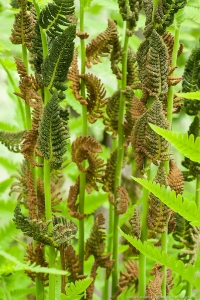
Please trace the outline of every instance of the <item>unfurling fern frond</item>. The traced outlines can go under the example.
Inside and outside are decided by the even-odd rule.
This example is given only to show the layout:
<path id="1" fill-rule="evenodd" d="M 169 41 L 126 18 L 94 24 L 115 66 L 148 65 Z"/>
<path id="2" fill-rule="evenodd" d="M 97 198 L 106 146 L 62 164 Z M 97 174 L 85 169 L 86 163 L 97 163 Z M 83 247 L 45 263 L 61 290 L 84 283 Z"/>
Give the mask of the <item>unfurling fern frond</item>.
<path id="1" fill-rule="evenodd" d="M 70 67 L 69 70 L 67 79 L 71 81 L 70 86 L 70 87 L 75 98 L 82 104 L 87 104 L 87 102 L 79 93 L 81 88 L 79 75 L 78 64 L 78 51 L 79 50 L 75 49 L 72 62 Z"/>
<path id="2" fill-rule="evenodd" d="M 118 118 L 119 112 L 120 96 L 120 92 L 119 90 L 115 92 L 114 93 L 111 97 L 108 98 L 106 109 L 106 112 L 108 116 L 109 117 L 104 119 L 104 123 L 106 126 L 105 130 L 113 132 L 113 137 L 116 137 L 118 130 Z"/>
<path id="3" fill-rule="evenodd" d="M 87 105 L 88 121 L 91 123 L 95 123 L 97 119 L 101 118 L 104 112 L 103 108 L 107 102 L 106 98 L 105 100 L 106 91 L 103 84 L 100 79 L 99 79 L 95 76 L 93 74 L 87 73 L 89 74 L 83 74 L 79 75 L 80 79 L 81 77 L 85 83 L 87 90 L 87 97 L 86 99 Z"/>
<path id="4" fill-rule="evenodd" d="M 48 267 L 48 263 L 45 261 L 44 252 L 44 245 L 40 243 L 36 243 L 36 246 L 33 246 L 33 243 L 30 243 L 27 247 L 25 257 L 25 261 L 29 261 L 31 264 L 35 264 L 35 265 L 44 267 Z M 34 282 L 36 279 L 36 278 L 40 279 L 42 283 L 44 286 L 48 285 L 47 281 L 49 277 L 48 274 L 40 273 L 33 272 L 29 270 L 26 270 L 25 272 Z"/>
<path id="5" fill-rule="evenodd" d="M 21 152 L 21 144 L 23 140 L 24 136 L 26 132 L 25 129 L 24 131 L 14 132 L 4 131 L 0 131 L 0 142 L 7 147 L 9 151 L 14 152 L 16 153 Z"/>
<path id="6" fill-rule="evenodd" d="M 63 300 L 69 300 L 73 299 L 80 300 L 84 297 L 84 294 L 89 285 L 92 283 L 93 279 L 91 278 L 88 278 L 84 279 L 75 281 L 75 283 L 68 283 L 66 287 L 66 295 L 62 294 L 60 299 Z"/>
<path id="7" fill-rule="evenodd" d="M 158 198 L 166 205 L 189 221 L 191 225 L 200 226 L 200 209 L 198 209 L 196 204 L 195 201 L 191 201 L 186 198 L 182 197 L 180 194 L 176 195 L 175 191 L 168 189 L 164 186 L 161 186 L 157 183 L 138 178 L 132 177 L 135 181 L 139 183 Z"/>
<path id="8" fill-rule="evenodd" d="M 105 220 L 102 214 L 98 214 L 95 218 L 94 224 L 91 230 L 90 237 L 87 239 L 86 244 L 86 249 L 85 260 L 86 260 L 92 255 L 96 258 L 101 257 L 105 249 L 105 228 L 101 226 L 104 225 L 105 221 Z"/>
<path id="9" fill-rule="evenodd" d="M 65 159 L 63 156 L 66 151 L 68 132 L 66 128 L 66 120 L 62 120 L 61 111 L 58 104 L 59 98 L 58 100 L 58 95 L 55 90 L 53 95 L 45 107 L 42 119 L 40 124 L 39 131 L 39 137 L 38 141 L 40 150 L 45 159 L 49 160 L 50 166 L 54 169 L 60 169 L 62 164 Z"/>
<path id="10" fill-rule="evenodd" d="M 74 42 L 76 31 L 76 25 L 71 25 L 66 29 L 58 36 L 54 39 L 49 53 L 45 59 L 42 66 L 42 70 L 43 84 L 51 90 L 54 86 L 58 90 L 66 90 L 66 85 L 63 83 L 66 81 L 69 67 L 70 67 L 73 58 L 74 46 Z"/>
<path id="11" fill-rule="evenodd" d="M 115 38 L 112 43 L 112 48 L 110 56 L 111 67 L 112 73 L 116 75 L 117 79 L 121 79 L 122 75 L 122 73 L 119 66 L 118 65 L 122 60 L 122 50 L 121 43 L 120 43 L 118 35 L 115 35 Z"/>
<path id="12" fill-rule="evenodd" d="M 127 211 L 129 202 L 129 196 L 127 190 L 121 186 L 119 186 L 115 189 L 117 190 L 116 197 L 116 203 L 115 201 L 116 209 L 116 213 L 119 214 L 123 214 Z"/>
<path id="13" fill-rule="evenodd" d="M 150 299 L 154 299 L 158 298 L 159 300 L 160 296 L 161 298 L 162 292 L 161 288 L 163 279 L 163 273 L 161 269 L 160 271 L 160 266 L 157 265 L 159 264 L 155 264 L 155 265 L 152 270 L 151 269 L 150 275 L 154 275 L 154 279 L 149 281 L 149 283 L 146 288 L 146 297 Z"/>
<path id="14" fill-rule="evenodd" d="M 71 24 L 70 17 L 70 16 L 74 14 L 74 1 L 72 0 L 55 0 L 51 3 L 47 3 L 49 4 L 41 11 L 39 21 L 41 27 L 45 29 L 47 34 L 50 38 L 54 38 L 59 35 L 63 32 L 63 27 L 69 26 Z"/>
<path id="15" fill-rule="evenodd" d="M 192 134 L 188 136 L 187 132 L 186 134 L 171 132 L 159 127 L 154 125 L 150 125 L 152 129 L 164 138 L 178 149 L 180 153 L 181 153 L 192 160 L 196 162 L 200 162 L 200 136 L 195 139 L 193 134 Z"/>
<path id="16" fill-rule="evenodd" d="M 90 193 L 92 188 L 96 190 L 98 190 L 97 182 L 103 183 L 102 179 L 104 170 L 104 161 L 100 158 L 99 158 L 97 153 L 101 153 L 102 151 L 101 145 L 94 139 L 91 137 L 87 136 L 83 136 L 76 139 L 72 144 L 72 161 L 74 161 L 77 165 L 80 171 L 85 172 L 86 172 L 86 188 Z M 88 161 L 89 167 L 85 168 L 82 162 L 87 159 Z"/>
<path id="17" fill-rule="evenodd" d="M 183 174 L 185 181 L 191 181 L 199 177 L 200 173 L 200 162 L 195 162 L 190 159 L 186 157 L 182 163 L 183 166 L 187 169 L 188 169 L 187 171 L 183 171 Z M 198 136 L 199 138 L 200 123 L 199 118 L 200 117 L 196 116 L 195 117 L 189 128 L 188 135 L 189 137 L 192 133 L 194 136 L 195 141 Z"/>
<path id="18" fill-rule="evenodd" d="M 33 31 L 33 28 L 35 24 L 34 19 L 31 15 L 32 14 L 27 13 L 27 0 L 20 0 L 22 1 L 18 1 L 18 2 L 20 9 L 19 13 L 15 14 L 15 21 L 13 26 L 12 33 L 10 39 L 13 44 L 21 44 L 27 46 L 28 48 L 31 47 L 31 39 Z"/>
<path id="19" fill-rule="evenodd" d="M 18 203 L 15 209 L 14 213 L 14 217 L 13 221 L 14 221 L 17 229 L 21 229 L 23 233 L 27 236 L 31 237 L 35 240 L 46 245 L 52 246 L 58 248 L 63 244 L 67 246 L 72 238 L 74 238 L 76 233 L 77 229 L 76 225 L 71 221 L 68 223 L 64 217 L 54 217 L 52 221 L 53 223 L 53 229 L 48 233 L 48 227 L 51 221 L 44 223 L 42 221 L 32 220 L 27 216 L 21 213 L 20 203 Z"/>
<path id="20" fill-rule="evenodd" d="M 199 77 L 200 67 L 199 63 L 200 59 L 200 46 L 196 48 L 194 48 L 187 61 L 186 64 L 184 71 L 182 85 L 182 90 L 184 93 L 187 92 L 194 92 L 198 90 L 200 90 L 200 82 Z M 197 100 L 192 99 L 194 100 L 186 100 L 185 99 L 184 104 L 186 111 L 186 113 L 190 115 L 197 115 L 200 110 L 200 102 Z"/>
<path id="21" fill-rule="evenodd" d="M 86 66 L 91 69 L 91 63 L 94 64 L 101 62 L 100 58 L 98 57 L 102 56 L 104 57 L 109 54 L 112 48 L 112 44 L 115 42 L 118 37 L 117 27 L 115 21 L 108 19 L 108 26 L 106 30 L 98 35 L 96 38 L 92 39 L 92 40 L 86 47 L 86 55 L 87 59 L 86 62 Z"/>
<path id="22" fill-rule="evenodd" d="M 80 279 L 84 279 L 86 276 L 79 274 L 81 270 L 81 263 L 78 256 L 72 246 L 73 245 L 69 245 L 69 246 L 65 248 L 64 252 L 66 268 L 69 272 L 70 274 L 68 277 L 68 281 L 71 282 L 75 282 L 75 281 Z"/>
<path id="23" fill-rule="evenodd" d="M 112 151 L 110 157 L 107 162 L 106 167 L 104 178 L 104 183 L 103 190 L 108 192 L 108 191 L 114 194 L 114 176 L 116 171 L 117 161 L 117 147 L 116 149 Z"/>
<path id="24" fill-rule="evenodd" d="M 183 262 L 179 260 L 178 260 L 173 256 L 168 256 L 166 252 L 164 251 L 160 252 L 158 248 L 149 244 L 146 242 L 142 243 L 141 241 L 134 238 L 126 234 L 121 230 L 120 231 L 120 232 L 124 238 L 125 238 L 136 248 L 147 257 L 150 258 L 158 263 L 166 266 L 181 276 L 189 282 L 198 289 L 200 289 L 200 277 L 195 274 L 196 269 L 191 265 L 190 265 L 186 268 Z"/>
<path id="25" fill-rule="evenodd" d="M 70 188 L 67 203 L 67 205 L 70 210 L 69 212 L 71 216 L 80 220 L 86 217 L 86 214 L 82 214 L 79 212 L 78 211 L 78 205 L 77 201 L 80 189 L 79 187 L 80 183 L 79 177 L 78 179 L 75 184 L 76 185 L 70 186 Z"/>

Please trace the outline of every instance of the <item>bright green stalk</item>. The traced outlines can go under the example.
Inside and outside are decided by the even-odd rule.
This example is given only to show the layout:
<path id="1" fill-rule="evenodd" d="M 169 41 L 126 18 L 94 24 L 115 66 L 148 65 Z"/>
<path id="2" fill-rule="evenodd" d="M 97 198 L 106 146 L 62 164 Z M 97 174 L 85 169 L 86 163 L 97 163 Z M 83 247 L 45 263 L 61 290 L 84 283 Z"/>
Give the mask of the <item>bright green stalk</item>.
<path id="1" fill-rule="evenodd" d="M 79 221 L 79 258 L 82 264 L 82 270 L 81 272 L 83 275 L 84 271 L 84 219 L 80 220 Z M 86 176 L 85 172 L 80 172 L 80 184 L 79 205 L 79 212 L 84 215 L 84 210 L 85 190 Z M 86 136 L 87 134 L 87 109 L 86 105 L 82 105 L 82 121 L 83 119 L 82 126 L 82 136 Z M 84 39 L 80 39 L 81 53 L 81 74 L 85 74 L 85 41 Z M 80 31 L 84 33 L 84 0 L 80 0 Z M 85 85 L 82 79 L 81 80 L 81 94 L 85 100 Z"/>
<path id="2" fill-rule="evenodd" d="M 120 187 L 121 177 L 121 171 L 123 163 L 124 151 L 124 132 L 122 124 L 124 123 L 125 105 L 125 96 L 121 91 L 120 98 L 119 114 L 118 121 L 118 145 L 117 160 L 117 164 L 115 176 L 115 200 L 116 198 L 116 189 L 119 185 Z M 113 250 L 114 270 L 112 274 L 112 295 L 116 294 L 118 282 L 118 243 L 119 245 L 118 236 L 118 230 L 119 216 L 115 212 L 114 216 L 113 237 Z M 122 60 L 122 79 L 121 90 L 125 90 L 126 88 L 127 66 L 127 60 L 128 46 L 129 38 L 127 34 L 128 23 L 126 23 L 125 31 L 124 36 L 125 36 L 124 41 Z"/>
<path id="3" fill-rule="evenodd" d="M 170 86 L 168 94 L 168 98 L 167 115 L 167 119 L 169 123 L 170 129 L 172 126 L 172 121 L 173 105 L 174 87 L 172 86 Z M 172 55 L 172 61 L 171 66 L 172 68 L 176 66 L 178 50 L 179 48 L 179 39 L 180 27 L 177 27 L 175 30 L 174 43 Z M 162 234 L 161 241 L 161 250 L 167 252 L 167 246 L 168 232 L 168 228 L 166 228 L 166 231 Z M 166 297 L 166 266 L 163 266 L 162 269 L 163 273 L 162 292 L 162 296 L 165 297 Z M 169 161 L 166 161 L 165 164 L 165 168 L 167 175 L 169 172 Z"/>
<path id="4" fill-rule="evenodd" d="M 146 257 L 144 254 L 140 253 L 139 256 L 139 281 L 138 298 L 140 299 L 144 298 L 144 297 L 146 293 Z M 141 225 L 141 239 L 142 243 L 147 240 L 148 231 L 147 222 L 148 202 L 149 193 L 147 189 L 144 189 L 143 196 L 142 216 Z M 147 179 L 150 180 L 151 176 L 151 165 L 147 173 Z"/>

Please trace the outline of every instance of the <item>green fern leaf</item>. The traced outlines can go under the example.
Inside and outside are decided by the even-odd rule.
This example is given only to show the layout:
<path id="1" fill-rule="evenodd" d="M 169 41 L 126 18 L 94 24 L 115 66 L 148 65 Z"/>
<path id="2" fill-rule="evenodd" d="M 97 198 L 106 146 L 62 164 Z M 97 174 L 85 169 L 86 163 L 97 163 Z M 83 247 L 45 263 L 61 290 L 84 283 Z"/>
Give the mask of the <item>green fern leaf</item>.
<path id="1" fill-rule="evenodd" d="M 187 267 L 187 269 L 182 261 L 178 260 L 173 256 L 168 256 L 166 252 L 160 252 L 157 247 L 150 245 L 146 242 L 142 243 L 141 241 L 126 234 L 121 230 L 119 229 L 123 237 L 127 240 L 137 249 L 143 254 L 147 257 L 161 264 L 166 266 L 172 270 L 177 273 L 183 278 L 185 279 L 195 287 L 200 290 L 200 276 L 196 276 L 195 273 L 195 268 L 192 264 Z"/>
<path id="2" fill-rule="evenodd" d="M 40 16 L 39 23 L 40 21 L 40 26 L 46 30 L 47 34 L 48 35 L 52 38 L 53 38 L 59 35 L 63 32 L 63 26 L 69 26 L 71 23 L 70 19 L 69 19 L 65 16 L 71 16 L 74 12 L 74 1 L 72 0 L 54 0 L 53 3 L 48 3 L 48 5 L 41 11 Z"/>
<path id="3" fill-rule="evenodd" d="M 62 164 L 65 159 L 63 156 L 67 149 L 67 142 L 68 134 L 66 126 L 66 120 L 62 118 L 61 112 L 62 112 L 58 104 L 59 99 L 58 98 L 58 93 L 55 91 L 53 95 L 47 104 L 44 109 L 43 117 L 40 124 L 39 131 L 39 137 L 38 141 L 40 149 L 44 158 L 49 161 L 50 165 L 53 169 L 60 169 Z"/>
<path id="4" fill-rule="evenodd" d="M 190 225 L 200 226 L 200 209 L 198 209 L 196 204 L 194 201 L 190 201 L 186 198 L 182 197 L 180 194 L 176 195 L 175 191 L 171 190 L 163 185 L 161 186 L 155 182 L 152 182 L 144 179 L 132 177 L 135 181 L 139 183 L 158 198 L 165 204 L 180 215 L 182 216 L 192 224 Z"/>
<path id="5" fill-rule="evenodd" d="M 200 24 L 200 8 L 187 6 L 186 12 L 187 18 L 199 24 Z"/>
<path id="6" fill-rule="evenodd" d="M 8 149 L 9 151 L 14 152 L 16 153 L 21 151 L 20 146 L 21 143 L 23 139 L 23 137 L 26 132 L 26 131 L 13 132 L 5 131 L 0 131 L 0 142 L 5 145 Z"/>
<path id="7" fill-rule="evenodd" d="M 150 124 L 150 125 L 153 130 L 164 138 L 178 149 L 180 153 L 181 153 L 195 162 L 200 162 L 200 137 L 197 137 L 194 142 L 194 135 L 192 135 L 192 134 L 188 136 L 188 134 L 177 133 L 171 132 L 154 125 Z"/>
<path id="8" fill-rule="evenodd" d="M 200 100 L 200 91 L 196 91 L 194 92 L 179 93 L 177 93 L 175 94 L 179 97 L 181 97 L 192 100 Z"/>
<path id="9" fill-rule="evenodd" d="M 91 283 L 92 283 L 93 279 L 91 278 L 85 278 L 87 279 L 79 280 L 75 281 L 75 283 L 68 283 L 66 287 L 66 292 L 67 296 L 63 294 L 61 294 L 60 299 L 63 300 L 80 300 L 84 295 L 84 293 Z"/>
<path id="10" fill-rule="evenodd" d="M 57 90 L 66 90 L 66 86 L 64 84 L 67 78 L 68 70 L 71 64 L 73 57 L 74 48 L 74 44 L 73 40 L 75 39 L 76 31 L 76 26 L 72 25 L 62 32 L 63 33 L 56 37 L 53 42 L 49 53 L 45 59 L 42 68 L 43 84 L 50 89 L 54 86 Z"/>

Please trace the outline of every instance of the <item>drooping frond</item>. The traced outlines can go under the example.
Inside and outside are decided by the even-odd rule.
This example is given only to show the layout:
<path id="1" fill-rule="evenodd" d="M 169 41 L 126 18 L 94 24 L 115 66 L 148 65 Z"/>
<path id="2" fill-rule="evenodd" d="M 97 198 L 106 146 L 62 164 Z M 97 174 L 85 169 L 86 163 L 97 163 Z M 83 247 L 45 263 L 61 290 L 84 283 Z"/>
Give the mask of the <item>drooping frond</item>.
<path id="1" fill-rule="evenodd" d="M 86 172 L 86 188 L 90 193 L 93 187 L 96 190 L 98 190 L 97 182 L 103 183 L 102 179 L 104 170 L 104 162 L 100 157 L 99 159 L 98 154 L 102 152 L 102 150 L 101 146 L 96 140 L 89 136 L 83 136 L 85 137 L 80 137 L 75 140 L 72 144 L 72 161 L 74 161 L 77 165 L 80 171 L 85 172 Z M 83 161 L 87 158 L 89 166 L 86 169 L 83 165 Z"/>
<path id="2" fill-rule="evenodd" d="M 32 220 L 27 216 L 21 213 L 20 203 L 18 203 L 15 209 L 14 213 L 14 217 L 13 221 L 15 222 L 17 229 L 21 229 L 23 233 L 27 236 L 31 237 L 35 240 L 46 245 L 52 246 L 58 248 L 63 244 L 68 245 L 71 239 L 75 237 L 77 229 L 76 225 L 72 221 L 68 222 L 64 217 L 54 217 L 52 223 L 53 221 L 53 227 L 52 231 L 48 232 L 48 227 L 51 221 L 44 223 L 42 221 Z"/>
<path id="3" fill-rule="evenodd" d="M 90 73 L 86 74 L 82 74 L 78 76 L 82 78 L 85 83 L 85 85 L 87 89 L 87 97 L 86 99 L 87 105 L 88 121 L 91 123 L 95 123 L 97 119 L 101 118 L 104 112 L 103 108 L 107 102 L 106 98 L 105 100 L 106 91 L 103 84 L 100 79 L 99 79 L 94 75 Z"/>
<path id="4" fill-rule="evenodd" d="M 65 300 L 69 300 L 74 299 L 81 300 L 84 296 L 86 290 L 91 283 L 92 283 L 93 279 L 91 278 L 85 278 L 87 279 L 78 280 L 73 283 L 72 282 L 67 284 L 66 289 L 66 295 L 62 294 L 60 299 Z"/>
<path id="5" fill-rule="evenodd" d="M 124 238 L 125 238 L 136 248 L 147 257 L 157 262 L 158 263 L 166 266 L 181 276 L 189 282 L 198 289 L 200 289 L 200 276 L 196 276 L 195 271 L 197 270 L 191 265 L 190 265 L 186 268 L 183 262 L 179 260 L 178 260 L 173 256 L 168 256 L 166 252 L 162 251 L 161 253 L 158 248 L 149 244 L 146 242 L 142 243 L 141 241 L 126 234 L 122 231 L 120 229 L 120 232 Z"/>
<path id="6" fill-rule="evenodd" d="M 154 125 L 150 125 L 152 129 L 164 138 L 178 149 L 180 153 L 181 153 L 192 160 L 196 162 L 200 162 L 200 136 L 195 139 L 193 134 L 192 134 L 188 136 L 187 132 L 186 134 L 171 132 L 169 131 Z"/>
<path id="7" fill-rule="evenodd" d="M 8 149 L 9 151 L 14 152 L 16 153 L 21 152 L 21 144 L 23 140 L 24 136 L 26 132 L 24 129 L 23 131 L 15 132 L 4 131 L 0 131 L 0 142 L 5 145 Z"/>
<path id="8" fill-rule="evenodd" d="M 159 100 L 155 100 L 152 105 L 150 109 L 147 111 L 136 121 L 135 126 L 132 132 L 131 141 L 132 146 L 134 150 L 136 157 L 135 157 L 138 169 L 142 170 L 143 168 L 145 156 L 152 160 L 153 163 L 157 165 L 159 161 L 168 159 L 169 153 L 165 152 L 168 146 L 169 145 L 165 139 L 154 133 L 154 132 L 151 128 L 148 123 L 156 124 L 163 128 L 168 128 L 168 124 L 166 119 L 162 111 L 162 104 Z"/>
<path id="9" fill-rule="evenodd" d="M 147 189 L 164 203 L 173 210 L 182 216 L 187 220 L 193 225 L 200 226 L 200 209 L 198 209 L 196 204 L 195 201 L 191 201 L 186 198 L 182 197 L 180 194 L 176 195 L 175 191 L 166 188 L 164 185 L 160 186 L 159 184 L 143 179 L 132 177 L 135 181 L 139 183 Z"/>
<path id="10" fill-rule="evenodd" d="M 27 247 L 25 257 L 25 261 L 29 261 L 31 264 L 35 264 L 37 266 L 48 267 L 48 263 L 45 261 L 44 252 L 44 245 L 40 243 L 36 243 L 36 245 L 34 248 L 33 243 L 30 243 Z M 36 278 L 40 279 L 43 285 L 45 286 L 49 283 L 45 282 L 47 281 L 49 277 L 48 274 L 40 273 L 33 272 L 29 270 L 26 270 L 25 272 L 34 282 L 36 279 Z"/>
<path id="11" fill-rule="evenodd" d="M 168 91 L 167 79 L 168 71 L 168 52 L 167 48 L 160 35 L 154 30 L 153 30 L 149 39 L 149 41 L 145 40 L 139 47 L 137 53 L 137 60 L 139 69 L 138 72 L 142 85 L 142 90 L 150 96 L 154 97 L 158 97 L 162 100 Z M 146 95 L 145 98 L 146 101 Z"/>
<path id="12" fill-rule="evenodd" d="M 80 88 L 81 88 L 80 84 L 80 80 L 78 66 L 78 51 L 79 50 L 75 49 L 72 62 L 70 67 L 69 70 L 67 79 L 71 81 L 70 86 L 70 87 L 75 98 L 82 104 L 87 104 L 87 101 L 81 96 L 79 92 L 80 92 Z"/>
<path id="13" fill-rule="evenodd" d="M 55 90 L 53 95 L 45 107 L 42 119 L 40 123 L 39 132 L 39 137 L 38 141 L 40 150 L 45 159 L 49 160 L 50 166 L 54 169 L 60 169 L 62 164 L 65 159 L 63 156 L 66 152 L 68 133 L 66 124 L 66 120 L 62 118 L 61 111 L 58 102 L 59 102 L 58 95 Z"/>
<path id="14" fill-rule="evenodd" d="M 94 224 L 91 230 L 90 237 L 87 239 L 86 244 L 86 249 L 85 260 L 86 260 L 92 255 L 96 258 L 100 257 L 103 253 L 105 248 L 105 229 L 101 226 L 105 224 L 105 220 L 102 214 L 98 214 L 95 218 Z"/>
<path id="15" fill-rule="evenodd" d="M 118 37 L 117 27 L 115 21 L 108 19 L 108 26 L 106 30 L 98 35 L 96 38 L 92 39 L 92 40 L 86 47 L 86 59 L 87 57 L 86 64 L 87 68 L 91 68 L 91 64 L 96 64 L 100 62 L 101 62 L 100 56 L 104 57 L 108 55 L 111 51 L 113 42 L 115 42 Z"/>
<path id="16" fill-rule="evenodd" d="M 20 9 L 20 11 L 16 14 L 15 15 L 15 20 L 12 31 L 10 39 L 13 44 L 21 44 L 27 46 L 28 48 L 31 47 L 31 39 L 34 25 L 35 25 L 34 19 L 27 11 L 27 0 L 22 0 L 18 2 Z"/>
<path id="17" fill-rule="evenodd" d="M 61 34 L 64 30 L 63 27 L 69 26 L 71 23 L 70 16 L 74 14 L 74 0 L 52 0 L 54 1 L 45 6 L 45 8 L 41 11 L 39 21 L 41 27 L 45 29 L 47 34 L 50 38 L 54 38 Z"/>
<path id="18" fill-rule="evenodd" d="M 43 82 L 44 86 L 46 86 L 50 89 L 55 88 L 62 91 L 67 89 L 64 83 L 66 81 L 69 67 L 70 67 L 73 58 L 74 46 L 74 42 L 76 31 L 76 25 L 71 25 L 66 29 L 58 36 L 54 39 L 49 53 L 45 59 L 42 66 L 42 72 Z M 61 1 L 64 2 L 66 1 Z"/>
<path id="19" fill-rule="evenodd" d="M 68 279 L 70 282 L 74 282 L 77 280 L 85 278 L 86 276 L 78 274 L 81 272 L 81 263 L 78 256 L 72 246 L 73 245 L 69 245 L 69 246 L 65 248 L 64 252 L 66 268 L 69 271 L 70 275 L 69 274 Z"/>
<path id="20" fill-rule="evenodd" d="M 182 86 L 182 90 L 184 93 L 187 92 L 194 92 L 200 90 L 200 86 L 199 77 L 200 67 L 199 63 L 200 59 L 200 46 L 198 47 L 193 49 L 186 63 L 183 76 Z M 197 115 L 200 109 L 200 102 L 196 100 L 194 100 L 195 98 L 193 100 L 186 100 L 185 99 L 184 104 L 186 111 L 186 113 L 190 115 Z"/>

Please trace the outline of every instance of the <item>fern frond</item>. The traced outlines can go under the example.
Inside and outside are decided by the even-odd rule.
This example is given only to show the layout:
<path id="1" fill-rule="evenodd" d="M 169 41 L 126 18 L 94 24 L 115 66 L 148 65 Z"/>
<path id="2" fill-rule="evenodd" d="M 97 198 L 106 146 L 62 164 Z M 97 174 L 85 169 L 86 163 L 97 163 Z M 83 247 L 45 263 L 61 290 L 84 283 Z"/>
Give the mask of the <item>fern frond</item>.
<path id="1" fill-rule="evenodd" d="M 75 281 L 75 283 L 68 283 L 66 287 L 66 295 L 62 294 L 61 295 L 61 300 L 81 300 L 84 295 L 86 290 L 92 282 L 94 280 L 91 278 L 88 278 L 84 279 Z"/>
<path id="2" fill-rule="evenodd" d="M 35 26 L 34 18 L 30 15 L 32 14 L 27 13 L 27 7 L 26 9 L 27 4 L 27 0 L 22 0 L 19 2 L 18 0 L 18 2 L 20 9 L 19 13 L 15 14 L 15 20 L 12 31 L 10 39 L 13 44 L 21 44 L 27 46 L 28 48 L 31 47 L 31 40 L 34 24 Z"/>
<path id="3" fill-rule="evenodd" d="M 82 78 L 85 83 L 87 90 L 87 96 L 86 100 L 87 104 L 88 120 L 91 123 L 95 123 L 97 119 L 101 118 L 104 112 L 103 107 L 106 105 L 107 101 L 105 98 L 106 92 L 105 88 L 103 84 L 100 79 L 99 79 L 94 75 L 90 73 L 86 74 L 82 74 L 78 76 Z"/>
<path id="4" fill-rule="evenodd" d="M 126 239 L 136 248 L 143 254 L 147 257 L 161 264 L 166 266 L 178 274 L 183 278 L 185 279 L 198 289 L 200 289 L 200 276 L 195 275 L 195 271 L 196 271 L 194 266 L 190 265 L 186 268 L 183 262 L 179 260 L 178 260 L 173 256 L 168 256 L 166 252 L 160 252 L 158 248 L 154 246 L 150 245 L 146 242 L 142 243 L 141 241 L 134 238 L 126 234 L 121 230 L 119 229 L 122 236 Z"/>
<path id="5" fill-rule="evenodd" d="M 38 141 L 40 150 L 45 159 L 49 160 L 50 166 L 54 169 L 60 169 L 62 164 L 65 159 L 63 156 L 65 154 L 66 150 L 68 134 L 66 123 L 66 120 L 62 119 L 61 110 L 58 104 L 59 100 L 58 98 L 58 94 L 55 90 L 53 95 L 45 107 L 42 119 L 40 123 L 39 132 L 39 136 Z"/>
<path id="6" fill-rule="evenodd" d="M 190 19 L 195 22 L 199 24 L 200 24 L 200 9 L 197 7 L 195 7 L 187 6 L 187 9 L 185 11 L 187 18 Z"/>
<path id="7" fill-rule="evenodd" d="M 109 117 L 104 119 L 104 123 L 106 126 L 105 130 L 107 131 L 111 131 L 113 133 L 112 137 L 115 138 L 117 134 L 118 128 L 118 122 L 119 108 L 120 92 L 119 90 L 115 92 L 114 93 L 111 97 L 110 96 L 107 100 L 106 112 L 108 116 Z"/>
<path id="8" fill-rule="evenodd" d="M 171 160 L 170 163 L 170 168 L 169 173 L 167 177 L 167 182 L 171 189 L 175 191 L 177 195 L 178 194 L 182 194 L 183 193 L 184 185 L 184 180 L 182 172 L 179 169 L 177 165 L 174 161 Z"/>
<path id="9" fill-rule="evenodd" d="M 187 99 L 196 101 L 194 100 L 200 100 L 200 91 L 198 90 L 199 91 L 192 92 L 188 92 L 182 93 L 184 92 L 177 93 L 175 94 L 179 97 L 181 97 Z"/>
<path id="10" fill-rule="evenodd" d="M 108 191 L 114 194 L 114 175 L 116 170 L 117 162 L 117 153 L 118 149 L 116 147 L 116 149 L 112 151 L 110 157 L 107 162 L 106 167 L 104 178 L 104 183 L 103 190 L 108 192 Z"/>
<path id="11" fill-rule="evenodd" d="M 198 136 L 195 141 L 194 139 L 194 135 L 192 134 L 188 136 L 188 134 L 177 133 L 171 132 L 157 126 L 150 124 L 150 125 L 153 130 L 164 138 L 178 149 L 180 153 L 181 153 L 192 160 L 196 162 L 200 162 L 200 139 Z"/>
<path id="12" fill-rule="evenodd" d="M 86 276 L 78 274 L 81 272 L 81 263 L 78 256 L 72 246 L 73 245 L 69 245 L 69 246 L 65 248 L 64 252 L 66 268 L 69 272 L 70 274 L 68 277 L 69 282 L 73 282 L 79 279 L 82 279 L 86 277 Z"/>
<path id="13" fill-rule="evenodd" d="M 131 36 L 133 32 L 132 31 L 136 25 L 139 18 L 139 13 L 142 7 L 142 2 L 141 0 L 137 1 L 133 0 L 129 0 L 127 3 L 125 0 L 120 0 L 118 1 L 119 9 L 120 13 L 124 21 L 128 21 L 129 27 L 127 28 L 129 28 L 128 32 L 129 36 Z"/>
<path id="14" fill-rule="evenodd" d="M 182 197 L 180 194 L 176 195 L 175 191 L 171 191 L 171 190 L 166 188 L 164 185 L 160 186 L 159 184 L 143 179 L 132 177 L 135 181 L 139 183 L 153 194 L 169 207 L 176 212 L 182 216 L 187 220 L 191 222 L 192 225 L 200 226 L 200 209 L 198 209 L 196 204 L 194 201 L 190 201 L 186 198 Z"/>
<path id="15" fill-rule="evenodd" d="M 80 189 L 80 180 L 78 177 L 78 179 L 75 184 L 76 185 L 70 186 L 70 188 L 69 193 L 67 201 L 67 205 L 70 210 L 69 212 L 71 216 L 80 220 L 86 217 L 86 214 L 80 214 L 80 212 L 78 210 L 78 205 L 77 201 Z"/>
<path id="16" fill-rule="evenodd" d="M 25 131 L 14 132 L 4 131 L 0 131 L 0 142 L 7 147 L 9 151 L 16 153 L 22 152 L 21 151 L 21 144 L 23 140 L 24 134 L 25 136 L 26 131 L 24 130 Z"/>
<path id="17" fill-rule="evenodd" d="M 69 26 L 71 23 L 70 19 L 70 15 L 74 15 L 74 1 L 72 0 L 55 0 L 51 3 L 48 3 L 42 11 L 41 10 L 39 21 L 41 27 L 45 29 L 47 34 L 50 38 L 54 38 L 61 34 L 63 31 L 63 27 Z"/>
<path id="18" fill-rule="evenodd" d="M 43 84 L 50 89 L 55 88 L 62 91 L 67 89 L 64 83 L 66 81 L 69 67 L 70 67 L 73 58 L 74 46 L 74 42 L 76 31 L 76 25 L 72 25 L 63 31 L 63 33 L 56 37 L 53 42 L 49 53 L 45 59 L 42 66 L 42 70 Z M 64 2 L 66 1 L 61 1 Z"/>

